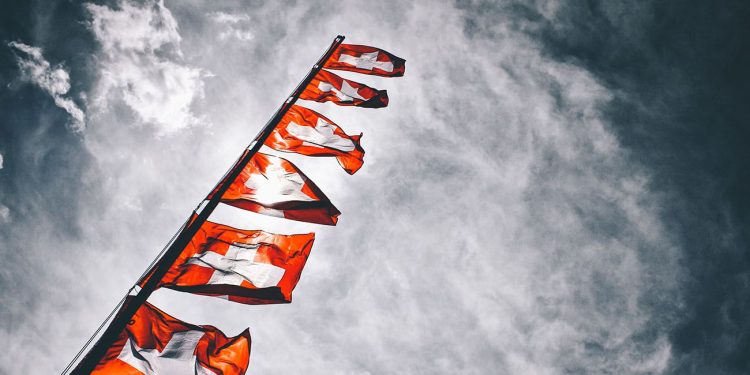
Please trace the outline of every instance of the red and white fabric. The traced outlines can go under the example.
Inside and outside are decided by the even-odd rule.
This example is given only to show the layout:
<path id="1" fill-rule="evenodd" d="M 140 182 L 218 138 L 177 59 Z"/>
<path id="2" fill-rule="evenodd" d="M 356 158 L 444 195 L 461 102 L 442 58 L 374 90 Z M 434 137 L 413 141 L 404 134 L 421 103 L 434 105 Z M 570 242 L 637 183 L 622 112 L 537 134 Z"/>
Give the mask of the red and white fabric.
<path id="1" fill-rule="evenodd" d="M 266 215 L 306 222 L 328 225 L 335 225 L 340 213 L 320 189 L 295 166 L 290 162 L 282 158 L 257 152 L 251 159 L 221 198 L 221 202 L 230 205 L 243 209 Z"/>
<path id="2" fill-rule="evenodd" d="M 351 174 L 355 173 L 363 164 L 364 151 L 360 144 L 361 135 L 348 136 L 341 128 L 328 118 L 310 109 L 295 104 L 288 111 L 281 120 L 265 143 L 265 145 L 279 151 L 288 152 L 293 152 L 309 156 L 334 156 L 345 171 Z"/>
<path id="3" fill-rule="evenodd" d="M 187 374 L 202 375 L 241 375 L 246 373 L 249 363 L 251 340 L 248 329 L 234 337 L 227 337 L 214 326 L 199 326 L 183 322 L 169 315 L 150 304 L 145 303 L 135 314 L 117 340 L 97 365 L 91 375 L 183 375 Z"/>
<path id="4" fill-rule="evenodd" d="M 258 230 L 242 230 L 207 221 L 201 227 L 160 282 L 158 286 L 191 293 L 213 296 L 244 304 L 261 304 L 290 303 L 292 299 L 292 292 L 298 282 L 314 241 L 315 233 L 287 235 L 273 234 Z"/>
<path id="5" fill-rule="evenodd" d="M 325 68 L 338 70 L 351 71 L 364 74 L 381 76 L 386 77 L 399 77 L 404 75 L 405 69 L 405 60 L 394 55 L 388 52 L 371 46 L 347 44 L 341 44 L 324 65 Z"/>
<path id="6" fill-rule="evenodd" d="M 355 106 L 367 108 L 381 108 L 388 106 L 388 96 L 386 90 L 378 90 L 361 83 L 345 79 L 331 72 L 325 70 L 321 70 L 303 91 L 299 98 L 319 102 L 332 102 L 338 105 L 345 106 Z"/>

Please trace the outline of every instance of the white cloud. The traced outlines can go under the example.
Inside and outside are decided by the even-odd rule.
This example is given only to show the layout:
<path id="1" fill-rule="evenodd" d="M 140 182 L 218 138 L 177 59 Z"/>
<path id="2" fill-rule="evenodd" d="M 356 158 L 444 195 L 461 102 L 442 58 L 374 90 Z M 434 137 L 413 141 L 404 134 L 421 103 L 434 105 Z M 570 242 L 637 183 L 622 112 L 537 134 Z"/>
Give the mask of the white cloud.
<path id="1" fill-rule="evenodd" d="M 10 212 L 9 208 L 7 206 L 0 204 L 0 223 L 8 223 L 11 221 Z"/>
<path id="2" fill-rule="evenodd" d="M 218 24 L 222 24 L 222 28 L 218 35 L 220 40 L 225 41 L 230 38 L 234 38 L 241 41 L 249 41 L 255 38 L 253 34 L 244 24 L 251 20 L 247 14 L 231 14 L 223 12 L 215 12 L 211 14 L 211 19 Z"/>
<path id="3" fill-rule="evenodd" d="M 231 14 L 223 12 L 215 12 L 211 14 L 211 17 L 215 22 L 222 23 L 236 24 L 242 21 L 249 21 L 250 17 L 246 14 Z"/>
<path id="4" fill-rule="evenodd" d="M 238 29 L 231 29 L 222 31 L 219 35 L 220 40 L 226 40 L 231 38 L 235 38 L 241 41 L 248 41 L 253 39 L 254 37 L 250 31 Z"/>
<path id="5" fill-rule="evenodd" d="M 85 114 L 76 104 L 73 100 L 64 96 L 71 89 L 69 73 L 60 65 L 54 67 L 43 57 L 41 48 L 31 46 L 18 42 L 11 42 L 7 45 L 22 53 L 22 56 L 17 56 L 17 62 L 24 79 L 35 84 L 49 94 L 53 99 L 56 105 L 69 113 L 73 120 L 71 124 L 71 129 L 75 131 L 82 131 L 85 127 Z"/>
<path id="6" fill-rule="evenodd" d="M 10 222 L 10 211 L 8 207 L 2 204 L 0 204 L 0 223 L 6 223 Z M 0 154 L 0 171 L 3 167 L 3 163 L 4 161 L 2 153 Z"/>
<path id="7" fill-rule="evenodd" d="M 91 29 L 101 46 L 101 71 L 95 94 L 94 103 L 100 111 L 108 110 L 112 100 L 121 100 L 145 122 L 154 125 L 160 134 L 168 134 L 198 123 L 199 119 L 191 112 L 191 105 L 203 96 L 203 78 L 206 74 L 200 69 L 181 63 L 180 37 L 177 23 L 162 1 L 139 4 L 127 1 L 120 1 L 117 9 L 91 4 L 86 6 L 92 18 Z"/>

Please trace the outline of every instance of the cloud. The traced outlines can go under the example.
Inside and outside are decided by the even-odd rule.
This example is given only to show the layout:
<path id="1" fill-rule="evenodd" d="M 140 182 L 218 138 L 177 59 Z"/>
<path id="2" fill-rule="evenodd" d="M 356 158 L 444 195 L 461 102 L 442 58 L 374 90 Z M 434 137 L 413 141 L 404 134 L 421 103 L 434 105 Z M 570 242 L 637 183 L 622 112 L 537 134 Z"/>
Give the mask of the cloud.
<path id="1" fill-rule="evenodd" d="M 24 280 L 49 295 L 28 297 L 40 305 L 8 304 L 14 316 L 30 316 L 10 333 L 29 344 L 11 346 L 0 362 L 7 373 L 34 366 L 42 374 L 60 370 L 111 307 L 230 164 L 337 33 L 348 35 L 347 42 L 377 45 L 407 59 L 407 76 L 397 79 L 355 78 L 390 92 L 391 104 L 380 111 L 307 103 L 352 133 L 365 132 L 366 164 L 354 177 L 344 174 L 334 160 L 284 154 L 317 183 L 344 213 L 337 228 L 320 227 L 254 215 L 224 207 L 211 219 L 249 228 L 288 232 L 316 231 L 316 243 L 291 305 L 254 307 L 161 290 L 150 301 L 190 323 L 215 325 L 231 336 L 250 326 L 254 340 L 251 372 L 350 374 L 410 373 L 525 374 L 613 373 L 622 374 L 664 373 L 674 349 L 669 334 L 682 297 L 675 283 L 683 276 L 678 251 L 660 217 L 666 199 L 654 190 L 649 169 L 635 161 L 619 140 L 606 113 L 614 91 L 583 66 L 549 54 L 542 42 L 526 34 L 554 15 L 555 7 L 527 5 L 544 15 L 535 21 L 516 16 L 517 7 L 494 8 L 491 3 L 348 3 L 332 2 L 225 6 L 188 2 L 152 3 L 119 2 L 116 8 L 87 4 L 91 30 L 99 44 L 97 83 L 91 96 L 99 101 L 84 142 L 97 164 L 80 177 L 97 189 L 81 188 L 86 203 L 71 220 L 81 232 L 54 247 L 76 255 L 56 258 L 48 278 L 27 276 Z M 255 36 L 250 44 L 232 37 L 216 43 L 231 24 Z M 18 244 L 33 237 L 35 254 L 46 254 L 45 242 L 18 227 Z M 149 128 L 118 125 L 145 121 L 170 138 L 150 136 Z M 13 263 L 25 275 L 35 275 L 39 266 L 24 264 L 25 258 Z M 181 131 L 203 117 L 221 125 Z M 34 231 L 56 235 L 59 229 L 51 224 Z M 43 365 L 34 360 L 54 352 Z M 73 292 L 63 289 L 69 285 L 83 285 Z M 206 70 L 216 78 L 202 82 Z"/>
<path id="2" fill-rule="evenodd" d="M 8 224 L 11 221 L 10 212 L 9 208 L 7 206 L 0 204 L 0 223 Z"/>
<path id="3" fill-rule="evenodd" d="M 230 14 L 223 12 L 215 12 L 211 14 L 211 18 L 216 22 L 221 23 L 236 24 L 240 22 L 250 20 L 250 17 L 246 14 Z"/>
<path id="4" fill-rule="evenodd" d="M 204 141 L 223 151 L 235 148 L 235 140 L 224 139 L 221 134 L 245 134 L 249 123 L 255 131 L 265 119 L 254 114 L 279 102 L 338 32 L 348 36 L 347 42 L 379 46 L 407 59 L 407 76 L 391 80 L 360 76 L 356 79 L 390 91 L 390 108 L 374 111 L 304 103 L 319 110 L 351 132 L 365 132 L 366 164 L 355 177 L 337 174 L 335 162 L 286 155 L 320 186 L 344 213 L 337 228 L 301 227 L 297 224 L 251 219 L 243 212 L 228 213 L 223 218 L 243 227 L 318 232 L 315 248 L 290 306 L 255 309 L 189 296 L 164 295 L 158 303 L 186 320 L 213 323 L 232 333 L 249 324 L 254 334 L 253 371 L 265 373 L 366 373 L 444 373 L 458 369 L 463 373 L 664 373 L 672 354 L 670 317 L 678 309 L 680 296 L 675 283 L 681 276 L 678 251 L 660 221 L 661 197 L 651 189 L 649 170 L 633 161 L 616 136 L 605 113 L 614 93 L 586 68 L 548 56 L 542 44 L 522 31 L 536 25 L 482 5 L 461 8 L 395 2 L 388 4 L 336 4 L 336 14 L 315 11 L 332 3 L 288 7 L 269 3 L 252 9 L 248 26 L 256 36 L 251 47 L 231 40 L 229 46 L 201 55 L 202 64 L 216 74 L 207 94 L 206 116 L 223 119 L 220 134 Z M 181 23 L 185 51 L 213 48 L 222 23 Z M 174 14 L 201 14 L 210 9 L 175 2 Z M 196 177 L 211 173 L 208 165 L 202 172 L 194 165 Z M 425 42 L 425 35 L 440 35 L 439 40 Z M 278 98 L 264 105 L 265 97 Z"/>
<path id="5" fill-rule="evenodd" d="M 654 177 L 650 186 L 670 196 L 661 217 L 678 242 L 686 277 L 679 287 L 683 300 L 677 314 L 679 322 L 670 335 L 673 351 L 668 373 L 701 373 L 750 374 L 750 334 L 750 309 L 747 277 L 750 261 L 747 256 L 750 200 L 741 192 L 750 182 L 744 161 L 750 159 L 750 152 L 743 142 L 750 134 L 750 128 L 735 126 L 748 118 L 747 96 L 750 74 L 746 68 L 750 54 L 736 54 L 747 42 L 750 26 L 745 20 L 742 1 L 731 1 L 721 8 L 704 7 L 698 2 L 683 4 L 629 1 L 600 3 L 584 6 L 575 1 L 554 2 L 560 9 L 539 28 L 531 32 L 541 37 L 553 58 L 571 61 L 592 71 L 609 86 L 615 88 L 616 97 L 608 109 L 614 125 L 631 155 L 646 162 Z M 695 38 L 682 39 L 687 28 Z M 535 17 L 534 9 L 529 8 L 525 17 Z M 676 45 L 680 48 L 662 48 Z"/>
<path id="6" fill-rule="evenodd" d="M 176 21 L 162 1 L 139 4 L 127 1 L 119 1 L 117 9 L 86 3 L 86 8 L 92 17 L 90 27 L 101 48 L 99 59 L 101 67 L 100 75 L 94 94 L 94 103 L 100 112 L 106 111 L 112 102 L 122 101 L 145 122 L 154 125 L 160 135 L 173 133 L 178 130 L 197 124 L 200 120 L 191 112 L 191 105 L 203 96 L 203 78 L 207 75 L 203 70 L 181 63 L 180 37 Z"/>
<path id="7" fill-rule="evenodd" d="M 0 204 L 0 223 L 6 223 L 10 222 L 10 211 L 8 207 L 2 204 Z M 4 169 L 3 168 L 3 164 L 4 160 L 2 154 L 0 154 L 0 170 Z"/>
<path id="8" fill-rule="evenodd" d="M 248 22 L 251 18 L 246 14 L 230 14 L 222 12 L 215 12 L 211 14 L 212 21 L 222 25 L 222 29 L 219 34 L 219 40 L 226 41 L 227 39 L 234 38 L 243 41 L 248 41 L 253 39 L 253 34 L 247 27 L 243 27 L 241 24 Z"/>
<path id="9" fill-rule="evenodd" d="M 77 132 L 85 129 L 85 114 L 72 99 L 63 96 L 71 89 L 69 73 L 60 65 L 54 67 L 43 57 L 41 48 L 31 46 L 18 42 L 11 42 L 7 45 L 14 48 L 17 52 L 21 52 L 21 56 L 17 56 L 16 60 L 22 74 L 22 78 L 35 84 L 49 94 L 53 99 L 56 105 L 69 113 L 73 120 L 70 125 L 72 130 Z"/>

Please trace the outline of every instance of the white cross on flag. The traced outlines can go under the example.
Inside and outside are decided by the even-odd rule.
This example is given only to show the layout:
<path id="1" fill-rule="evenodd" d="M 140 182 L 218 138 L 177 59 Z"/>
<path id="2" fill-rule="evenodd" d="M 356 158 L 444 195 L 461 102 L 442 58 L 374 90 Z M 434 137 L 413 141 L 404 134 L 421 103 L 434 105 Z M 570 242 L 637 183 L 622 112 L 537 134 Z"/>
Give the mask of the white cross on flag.
<path id="1" fill-rule="evenodd" d="M 290 303 L 292 299 L 292 292 L 298 282 L 314 241 L 314 233 L 287 235 L 273 234 L 258 230 L 242 230 L 208 221 L 203 224 L 160 282 L 158 286 L 191 293 L 220 297 L 235 302 L 255 305 L 259 304 Z"/>
<path id="2" fill-rule="evenodd" d="M 167 314 L 146 302 L 134 315 L 130 322 L 91 374 L 96 375 L 181 375 L 189 374 L 200 375 L 241 375 L 246 373 L 249 363 L 251 339 L 248 329 L 235 337 L 229 338 L 213 326 L 198 326 L 183 322 Z"/>
<path id="3" fill-rule="evenodd" d="M 265 145 L 279 151 L 297 153 L 310 156 L 334 156 L 342 167 L 350 174 L 355 173 L 363 164 L 364 151 L 359 142 L 362 135 L 348 136 L 340 127 L 324 116 L 310 109 L 295 104 L 288 111 L 274 129 L 270 137 L 265 141 Z"/>
<path id="4" fill-rule="evenodd" d="M 405 60 L 394 55 L 386 51 L 373 47 L 361 45 L 341 44 L 324 65 L 325 68 L 339 70 L 351 71 L 364 74 L 374 75 L 388 77 L 399 77 L 404 75 L 405 67 Z"/>
<path id="5" fill-rule="evenodd" d="M 266 215 L 280 217 L 292 220 L 328 225 L 335 225 L 340 214 L 323 192 L 296 167 L 290 162 L 282 158 L 261 153 L 256 153 L 221 198 L 221 202 L 230 205 L 243 209 Z"/>
<path id="6" fill-rule="evenodd" d="M 378 90 L 357 82 L 345 79 L 331 72 L 324 70 L 320 70 L 315 77 L 299 96 L 300 99 L 321 102 L 332 102 L 338 105 L 345 106 L 355 106 L 367 108 L 382 108 L 388 105 L 388 96 L 386 90 Z"/>

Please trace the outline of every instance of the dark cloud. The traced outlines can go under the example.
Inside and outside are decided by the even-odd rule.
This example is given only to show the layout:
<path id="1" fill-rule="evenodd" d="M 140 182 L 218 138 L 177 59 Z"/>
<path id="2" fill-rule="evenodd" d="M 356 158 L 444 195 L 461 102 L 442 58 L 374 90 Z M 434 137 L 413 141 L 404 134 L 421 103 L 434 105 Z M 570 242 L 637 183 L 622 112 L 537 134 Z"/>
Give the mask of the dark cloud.
<path id="1" fill-rule="evenodd" d="M 750 9 L 745 2 L 731 2 L 716 6 L 698 2 L 685 1 L 656 4 L 631 2 L 613 4 L 605 2 L 562 2 L 554 17 L 546 18 L 532 7 L 520 5 L 505 8 L 534 26 L 523 29 L 543 41 L 546 52 L 557 59 L 573 62 L 593 72 L 615 95 L 607 110 L 613 129 L 634 158 L 647 165 L 655 173 L 650 188 L 670 196 L 660 217 L 679 239 L 688 273 L 683 281 L 684 308 L 674 317 L 680 322 L 670 331 L 674 354 L 670 367 L 673 373 L 745 373 L 750 370 L 750 350 L 747 277 L 750 261 L 747 256 L 749 200 L 744 192 L 749 180 L 746 164 L 750 157 L 744 142 L 750 133 L 747 123 L 748 109 L 745 104 L 748 90 L 748 25 L 744 21 Z M 468 20 L 466 29 L 471 33 L 477 20 Z"/>
<path id="2" fill-rule="evenodd" d="M 82 254 L 80 218 L 82 206 L 95 201 L 98 190 L 89 173 L 93 165 L 93 157 L 84 146 L 80 134 L 73 133 L 66 125 L 71 122 L 71 115 L 56 105 L 65 93 L 65 101 L 73 98 L 81 104 L 88 80 L 85 63 L 91 52 L 81 48 L 90 39 L 80 22 L 80 10 L 65 2 L 17 2 L 2 6 L 2 47 L 0 51 L 0 76 L 3 88 L 0 92 L 0 152 L 3 156 L 3 167 L 0 171 L 0 255 L 3 259 L 0 275 L 0 291 L 3 301 L 0 311 L 0 330 L 4 342 L 10 343 L 1 372 L 28 371 L 17 363 L 26 364 L 27 348 L 36 347 L 39 353 L 49 352 L 59 343 L 53 338 L 66 336 L 70 332 L 60 328 L 60 311 L 71 311 L 77 304 L 70 291 L 79 285 L 58 282 L 70 279 L 81 271 L 59 259 L 75 259 Z M 36 68 L 50 68 L 35 81 L 19 64 L 19 58 L 25 59 Z M 25 54 L 8 43 L 23 43 L 33 50 L 42 50 L 42 57 Z M 49 75 L 54 69 L 64 69 L 65 74 Z M 52 360 L 50 364 L 59 367 L 62 358 Z M 86 277 L 81 277 L 79 282 L 86 283 Z"/>

